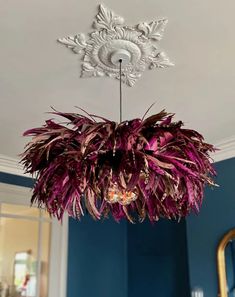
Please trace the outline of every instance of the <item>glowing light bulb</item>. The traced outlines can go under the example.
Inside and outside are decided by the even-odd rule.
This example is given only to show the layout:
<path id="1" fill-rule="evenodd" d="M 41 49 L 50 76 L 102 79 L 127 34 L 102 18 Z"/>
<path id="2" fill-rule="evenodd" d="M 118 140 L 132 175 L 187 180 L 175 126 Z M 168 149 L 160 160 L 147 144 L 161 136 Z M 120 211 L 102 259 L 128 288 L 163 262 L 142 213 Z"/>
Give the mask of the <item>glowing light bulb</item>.
<path id="1" fill-rule="evenodd" d="M 115 203 L 119 203 L 122 205 L 127 205 L 134 201 L 138 198 L 137 193 L 134 191 L 127 191 L 119 188 L 117 184 L 113 184 L 109 189 L 107 194 L 106 201 L 107 201 L 112 204 Z"/>

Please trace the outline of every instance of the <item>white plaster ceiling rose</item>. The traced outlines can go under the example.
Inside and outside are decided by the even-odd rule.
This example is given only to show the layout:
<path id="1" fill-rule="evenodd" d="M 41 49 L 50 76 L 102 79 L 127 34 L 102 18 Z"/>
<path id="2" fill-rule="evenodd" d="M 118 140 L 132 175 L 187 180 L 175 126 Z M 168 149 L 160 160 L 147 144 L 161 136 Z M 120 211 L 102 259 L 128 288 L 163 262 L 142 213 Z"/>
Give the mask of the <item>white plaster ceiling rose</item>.
<path id="1" fill-rule="evenodd" d="M 101 4 L 93 26 L 96 30 L 86 35 L 82 33 L 76 35 L 58 39 L 59 42 L 65 45 L 75 53 L 82 55 L 82 64 L 81 77 L 98 77 L 107 76 L 112 78 L 119 79 L 119 74 L 120 58 L 122 61 L 122 81 L 132 87 L 146 69 L 165 68 L 173 65 L 166 54 L 159 49 L 157 44 L 162 38 L 167 23 L 167 19 L 156 20 L 149 23 L 142 22 L 134 26 L 124 26 L 124 19 L 103 5 Z"/>

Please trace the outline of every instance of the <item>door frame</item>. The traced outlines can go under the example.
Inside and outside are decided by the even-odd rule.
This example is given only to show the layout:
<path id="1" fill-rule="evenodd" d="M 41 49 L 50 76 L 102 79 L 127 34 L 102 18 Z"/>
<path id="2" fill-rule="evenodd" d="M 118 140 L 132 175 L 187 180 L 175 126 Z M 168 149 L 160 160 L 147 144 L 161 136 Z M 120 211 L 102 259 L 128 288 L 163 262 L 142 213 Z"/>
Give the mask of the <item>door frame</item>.
<path id="1" fill-rule="evenodd" d="M 50 253 L 49 278 L 48 297 L 66 297 L 67 286 L 67 263 L 68 241 L 68 215 L 65 215 L 62 224 L 53 218 L 51 224 L 51 238 Z M 3 202 L 11 204 L 28 205 L 31 198 L 31 189 L 27 187 L 13 185 L 0 182 L 0 202 Z"/>

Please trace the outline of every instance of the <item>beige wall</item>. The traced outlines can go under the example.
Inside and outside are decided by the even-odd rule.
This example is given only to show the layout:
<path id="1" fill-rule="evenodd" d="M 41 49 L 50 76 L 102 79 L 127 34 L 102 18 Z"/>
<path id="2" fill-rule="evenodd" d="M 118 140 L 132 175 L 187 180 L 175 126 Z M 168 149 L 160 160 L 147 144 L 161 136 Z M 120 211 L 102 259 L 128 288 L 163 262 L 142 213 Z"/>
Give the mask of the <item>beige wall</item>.
<path id="1" fill-rule="evenodd" d="M 0 278 L 8 283 L 8 285 L 12 285 L 13 281 L 13 269 L 15 253 L 25 251 L 31 250 L 33 259 L 37 259 L 38 233 L 38 222 L 34 221 L 18 219 L 4 218 L 0 218 Z M 41 292 L 41 296 L 46 296 L 47 286 L 48 262 L 49 232 L 50 232 L 49 223 L 44 223 L 43 231 L 42 246 L 42 257 Z"/>

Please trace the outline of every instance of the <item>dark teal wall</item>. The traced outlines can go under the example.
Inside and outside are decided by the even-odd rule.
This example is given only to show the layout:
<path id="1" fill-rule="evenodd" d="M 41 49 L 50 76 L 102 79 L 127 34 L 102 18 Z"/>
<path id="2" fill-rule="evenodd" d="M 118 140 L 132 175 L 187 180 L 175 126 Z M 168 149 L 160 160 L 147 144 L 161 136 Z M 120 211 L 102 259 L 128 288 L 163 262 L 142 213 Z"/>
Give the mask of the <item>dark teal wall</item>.
<path id="1" fill-rule="evenodd" d="M 126 233 L 126 223 L 123 222 L 119 224 L 110 219 L 98 223 L 86 215 L 80 222 L 70 219 L 69 224 L 69 231 L 68 284 L 67 283 L 68 292 L 67 297 L 127 297 L 127 249 L 126 242 L 127 238 Z"/>
<path id="2" fill-rule="evenodd" d="M 2 172 L 0 172 L 0 182 L 10 184 L 17 185 L 21 186 L 28 187 L 32 188 L 34 183 L 33 179 L 27 177 L 19 176 Z"/>
<path id="3" fill-rule="evenodd" d="M 218 292 L 217 285 L 216 250 L 219 241 L 223 235 L 225 233 L 230 229 L 235 227 L 235 158 L 216 163 L 216 167 L 218 175 L 217 182 L 220 186 L 220 187 L 213 190 L 207 188 L 205 195 L 205 200 L 201 211 L 198 216 L 192 215 L 187 220 L 187 229 L 188 249 L 189 265 L 190 279 L 191 287 L 198 286 L 203 288 L 205 297 L 216 297 Z"/>
<path id="4" fill-rule="evenodd" d="M 188 275 L 187 255 L 186 232 L 185 220 L 180 223 L 162 220 L 154 225 L 148 222 L 134 225 L 128 225 L 128 293 L 128 297 L 140 297 L 144 296 L 153 297 L 190 297 Z"/>
<path id="5" fill-rule="evenodd" d="M 187 257 L 186 235 L 185 222 L 177 223 L 178 222 L 161 221 L 154 225 L 147 222 L 140 224 L 132 225 L 125 222 L 118 224 L 109 219 L 102 222 L 94 222 L 90 217 L 84 217 L 80 223 L 71 219 L 69 225 L 68 297 L 141 297 L 145 296 L 152 297 L 189 297 Z"/>

